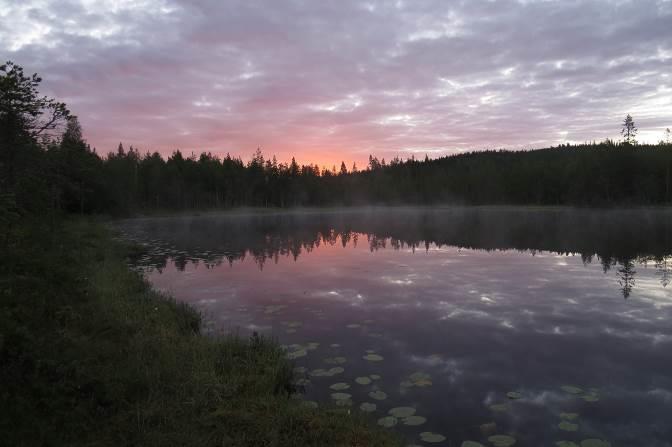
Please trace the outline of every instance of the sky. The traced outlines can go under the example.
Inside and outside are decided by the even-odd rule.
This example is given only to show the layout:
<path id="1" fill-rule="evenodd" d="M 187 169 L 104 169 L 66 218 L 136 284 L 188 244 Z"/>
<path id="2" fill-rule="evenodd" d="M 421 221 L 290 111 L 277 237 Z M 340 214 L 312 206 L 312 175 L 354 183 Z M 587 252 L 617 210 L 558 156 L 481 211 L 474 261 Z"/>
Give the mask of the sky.
<path id="1" fill-rule="evenodd" d="M 10 60 L 43 77 L 42 92 L 65 102 L 81 121 L 88 142 L 103 154 L 115 149 L 119 142 L 166 155 L 179 148 L 185 153 L 208 151 L 222 156 L 228 152 L 248 160 L 257 147 L 285 162 L 292 158 L 328 166 L 356 162 L 361 166 L 371 153 L 379 158 L 437 157 L 471 150 L 494 149 L 531 149 L 564 143 L 618 138 L 622 120 L 630 112 L 639 128 L 639 141 L 658 142 L 672 122 L 672 0 L 499 0 L 265 0 L 0 0 L 0 60 Z"/>

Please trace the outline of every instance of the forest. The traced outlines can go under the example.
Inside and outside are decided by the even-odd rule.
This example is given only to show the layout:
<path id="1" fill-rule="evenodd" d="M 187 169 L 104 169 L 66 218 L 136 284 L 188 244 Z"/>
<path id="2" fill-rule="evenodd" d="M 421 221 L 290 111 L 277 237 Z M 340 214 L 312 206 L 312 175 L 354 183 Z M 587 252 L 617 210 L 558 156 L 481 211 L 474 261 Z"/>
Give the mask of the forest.
<path id="1" fill-rule="evenodd" d="M 247 164 L 240 158 L 227 155 L 223 160 L 209 153 L 186 157 L 178 150 L 165 160 L 157 153 L 141 155 L 139 151 L 131 147 L 126 151 L 121 144 L 117 150 L 102 158 L 91 152 L 82 140 L 68 149 L 63 144 L 53 148 L 54 158 L 79 159 L 77 163 L 61 162 L 64 183 L 57 199 L 65 211 L 129 213 L 146 210 L 226 208 L 246 206 L 269 207 L 429 204 L 510 204 L 595 206 L 624 205 L 655 205 L 669 203 L 672 159 L 672 145 L 636 145 L 607 142 L 583 145 L 571 145 L 532 151 L 485 151 L 425 160 L 393 160 L 388 164 L 372 156 L 366 170 L 348 171 L 343 162 L 339 171 L 322 169 L 315 165 L 300 165 L 294 160 L 287 164 L 268 159 L 258 149 Z"/>
<path id="2" fill-rule="evenodd" d="M 77 117 L 71 114 L 63 103 L 39 95 L 38 87 L 41 80 L 37 75 L 26 76 L 20 66 L 8 63 L 1 67 L 0 169 L 2 198 L 0 212 L 4 220 L 14 210 L 37 211 L 54 215 L 65 212 L 123 215 L 149 211 L 211 209 L 239 207 L 273 207 L 423 204 L 509 204 L 599 206 L 668 204 L 671 199 L 672 143 L 663 141 L 656 145 L 638 144 L 628 135 L 622 142 L 608 141 L 524 151 L 479 151 L 425 160 L 393 158 L 389 163 L 370 155 L 367 167 L 348 169 L 343 162 L 339 169 L 320 169 L 318 165 L 278 162 L 275 157 L 266 157 L 259 148 L 246 163 L 241 157 L 228 155 L 223 158 L 207 153 L 185 155 L 177 149 L 167 159 L 158 153 L 144 153 L 132 146 L 125 148 L 121 142 L 117 150 L 101 155 L 87 143 Z"/>

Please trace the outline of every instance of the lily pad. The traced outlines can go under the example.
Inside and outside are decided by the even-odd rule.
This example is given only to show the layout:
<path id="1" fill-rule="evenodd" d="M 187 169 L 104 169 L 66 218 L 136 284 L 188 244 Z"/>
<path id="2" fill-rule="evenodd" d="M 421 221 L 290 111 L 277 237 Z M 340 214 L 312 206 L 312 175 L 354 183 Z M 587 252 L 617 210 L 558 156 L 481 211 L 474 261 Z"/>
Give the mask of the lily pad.
<path id="1" fill-rule="evenodd" d="M 564 385 L 560 387 L 562 388 L 561 389 L 567 393 L 577 395 L 583 393 L 583 389 L 579 387 L 572 385 Z"/>
<path id="2" fill-rule="evenodd" d="M 516 400 L 522 398 L 522 394 L 520 392 L 510 391 L 512 392 L 507 392 L 506 395 L 509 399 Z"/>
<path id="3" fill-rule="evenodd" d="M 509 410 L 509 405 L 505 403 L 501 403 L 503 404 L 493 404 L 489 406 L 489 408 L 491 411 L 500 412 L 505 412 Z"/>
<path id="4" fill-rule="evenodd" d="M 302 404 L 304 407 L 313 408 L 318 408 L 318 403 L 314 401 L 306 401 L 302 402 Z"/>
<path id="5" fill-rule="evenodd" d="M 297 374 L 303 374 L 307 372 L 307 368 L 305 367 L 295 367 L 294 369 L 293 367 L 293 372 Z"/>
<path id="6" fill-rule="evenodd" d="M 369 377 L 373 380 L 378 380 L 382 377 L 380 375 L 376 374 L 371 374 Z"/>
<path id="7" fill-rule="evenodd" d="M 375 362 L 384 360 L 384 359 L 381 355 L 375 354 L 368 354 L 362 357 L 365 359 L 365 360 Z"/>
<path id="8" fill-rule="evenodd" d="M 376 404 L 372 403 L 364 402 L 359 407 L 361 411 L 366 412 L 373 412 L 376 410 L 377 406 Z"/>
<path id="9" fill-rule="evenodd" d="M 579 445 L 571 441 L 567 441 L 563 440 L 564 441 L 559 441 L 554 444 L 558 447 L 579 447 Z"/>
<path id="10" fill-rule="evenodd" d="M 352 329 L 361 327 L 361 325 L 360 324 L 352 323 L 354 324 L 349 324 L 345 327 L 347 328 L 351 328 Z"/>
<path id="11" fill-rule="evenodd" d="M 380 418 L 378 421 L 378 425 L 380 425 L 386 428 L 390 428 L 396 425 L 397 425 L 398 419 L 392 416 L 385 416 L 387 417 Z"/>
<path id="12" fill-rule="evenodd" d="M 305 378 L 300 378 L 296 380 L 295 379 L 294 383 L 299 386 L 305 386 L 311 383 L 309 379 Z"/>
<path id="13" fill-rule="evenodd" d="M 446 437 L 440 434 L 435 433 L 431 432 L 421 432 L 420 435 L 421 440 L 427 443 L 436 443 L 443 442 L 446 438 Z"/>
<path id="14" fill-rule="evenodd" d="M 403 419 L 403 424 L 409 426 L 417 426 L 421 425 L 425 423 L 427 419 L 425 417 L 416 415 L 412 415 Z"/>
<path id="15" fill-rule="evenodd" d="M 591 439 L 586 439 L 580 442 L 581 447 L 611 447 L 611 443 L 607 441 L 601 439 L 589 438 Z"/>
<path id="16" fill-rule="evenodd" d="M 594 392 L 591 392 L 578 397 L 580 398 L 587 402 L 596 402 L 600 400 L 600 398 L 598 394 Z"/>
<path id="17" fill-rule="evenodd" d="M 340 367 L 333 367 L 328 370 L 322 369 L 316 369 L 309 372 L 309 375 L 315 377 L 330 377 L 344 372 L 344 368 Z"/>
<path id="18" fill-rule="evenodd" d="M 340 382 L 341 383 L 336 383 L 330 386 L 330 389 L 337 391 L 348 389 L 350 388 L 350 385 L 346 383 Z"/>
<path id="19" fill-rule="evenodd" d="M 391 409 L 388 413 L 393 416 L 397 418 L 406 418 L 411 416 L 415 414 L 416 413 L 416 409 L 412 407 L 396 407 Z"/>
<path id="20" fill-rule="evenodd" d="M 307 355 L 307 351 L 304 349 L 300 349 L 295 351 L 289 352 L 286 354 L 286 358 L 290 360 L 293 360 Z"/>
<path id="21" fill-rule="evenodd" d="M 385 392 L 378 390 L 377 390 L 369 393 L 367 394 L 373 399 L 381 401 L 386 399 L 387 398 L 387 394 Z"/>
<path id="22" fill-rule="evenodd" d="M 371 383 L 373 381 L 368 377 L 357 377 L 355 380 L 355 382 L 361 385 L 367 385 Z"/>
<path id="23" fill-rule="evenodd" d="M 349 407 L 353 405 L 353 403 L 351 399 L 338 399 L 340 400 L 336 400 L 335 403 L 338 406 Z"/>
<path id="24" fill-rule="evenodd" d="M 558 424 L 558 426 L 561 430 L 573 432 L 578 431 L 579 425 L 577 424 L 566 421 L 563 421 Z"/>
<path id="25" fill-rule="evenodd" d="M 473 441 L 464 441 L 461 445 L 461 447 L 486 447 L 481 444 L 481 443 Z"/>
<path id="26" fill-rule="evenodd" d="M 510 436 L 506 435 L 494 435 L 489 437 L 488 436 L 488 441 L 492 443 L 496 447 L 508 447 L 512 446 L 516 443 L 516 439 Z"/>
<path id="27" fill-rule="evenodd" d="M 337 348 L 341 346 L 340 344 L 334 343 L 335 344 L 331 344 L 330 347 L 333 348 Z"/>
<path id="28" fill-rule="evenodd" d="M 338 392 L 339 393 L 333 393 L 331 394 L 331 398 L 338 401 L 339 400 L 348 400 L 352 398 L 351 394 Z"/>
<path id="29" fill-rule="evenodd" d="M 564 412 L 559 414 L 561 419 L 570 420 L 574 420 L 578 418 L 579 414 L 577 413 L 564 413 Z"/>

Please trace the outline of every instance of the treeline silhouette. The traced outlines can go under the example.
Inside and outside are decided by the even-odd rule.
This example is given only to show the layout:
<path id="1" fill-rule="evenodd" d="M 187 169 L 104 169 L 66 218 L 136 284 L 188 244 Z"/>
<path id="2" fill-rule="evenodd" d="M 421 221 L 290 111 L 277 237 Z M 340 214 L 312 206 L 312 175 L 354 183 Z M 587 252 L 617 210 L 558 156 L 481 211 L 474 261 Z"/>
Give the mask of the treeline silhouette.
<path id="1" fill-rule="evenodd" d="M 670 170 L 672 166 L 672 145 L 631 145 L 608 142 L 569 146 L 530 151 L 485 151 L 421 161 L 395 159 L 387 165 L 372 157 L 365 171 L 347 171 L 343 162 L 341 171 L 320 169 L 315 165 L 299 165 L 294 159 L 288 164 L 266 159 L 259 149 L 248 163 L 229 155 L 221 159 L 209 153 L 186 157 L 178 150 L 165 160 L 157 153 L 141 155 L 138 150 L 120 145 L 117 151 L 92 161 L 99 166 L 89 171 L 100 174 L 99 193 L 92 187 L 84 209 L 96 211 L 96 206 L 122 213 L 152 209 L 186 209 L 225 208 L 245 206 L 280 207 L 379 204 L 513 204 L 564 205 L 667 204 L 672 197 Z"/>
<path id="2" fill-rule="evenodd" d="M 208 214 L 196 217 L 184 216 L 125 220 L 119 224 L 125 238 L 149 245 L 141 258 L 135 258 L 134 263 L 142 268 L 163 270 L 171 261 L 181 271 L 189 264 L 217 266 L 224 262 L 232 264 L 251 257 L 261 270 L 267 262 L 276 262 L 285 257 L 296 260 L 302 253 L 309 253 L 322 245 L 365 246 L 372 251 L 389 248 L 396 249 L 428 250 L 433 247 L 450 247 L 490 251 L 513 250 L 534 254 L 542 252 L 564 255 L 580 255 L 584 264 L 599 263 L 605 273 L 615 270 L 623 295 L 627 298 L 635 285 L 636 265 L 653 265 L 662 285 L 667 286 L 672 275 L 672 265 L 668 259 L 672 251 L 672 211 L 667 209 L 645 210 L 609 210 L 550 208 L 539 209 L 500 207 L 402 208 L 393 209 L 353 209 L 338 211 L 313 211 L 293 212 Z"/>
<path id="3" fill-rule="evenodd" d="M 118 149 L 102 157 L 87 144 L 77 118 L 71 115 L 63 103 L 39 96 L 38 86 L 41 80 L 37 75 L 25 76 L 21 67 L 9 62 L 0 69 L 0 165 L 2 196 L 1 215 L 7 215 L 12 208 L 32 211 L 127 214 L 149 210 L 175 210 L 244 207 L 281 207 L 380 204 L 514 204 L 563 205 L 666 204 L 672 200 L 672 144 L 638 145 L 610 141 L 529 151 L 484 151 L 424 160 L 394 158 L 389 164 L 372 156 L 364 170 L 347 169 L 344 162 L 339 169 L 321 169 L 316 165 L 301 165 L 293 159 L 290 163 L 278 163 L 275 158 L 267 159 L 258 148 L 248 163 L 236 156 L 218 157 L 210 153 L 186 156 L 179 149 L 165 159 L 158 153 L 143 153 L 132 147 L 125 149 L 120 142 Z"/>

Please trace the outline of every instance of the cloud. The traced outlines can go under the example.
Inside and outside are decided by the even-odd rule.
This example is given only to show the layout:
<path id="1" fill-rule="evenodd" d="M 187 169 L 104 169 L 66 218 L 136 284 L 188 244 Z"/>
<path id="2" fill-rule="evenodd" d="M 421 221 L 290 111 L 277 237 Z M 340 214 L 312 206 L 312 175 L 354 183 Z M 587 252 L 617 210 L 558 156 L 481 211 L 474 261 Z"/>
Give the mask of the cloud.
<path id="1" fill-rule="evenodd" d="M 45 92 L 63 98 L 80 117 L 90 142 L 104 153 L 121 141 L 166 154 L 175 149 L 238 153 L 245 158 L 258 146 L 286 161 L 292 156 L 329 165 L 344 159 L 362 163 L 370 153 L 387 158 L 427 152 L 433 156 L 481 148 L 523 148 L 617 137 L 621 118 L 630 111 L 636 119 L 642 140 L 656 141 L 672 123 L 672 55 L 672 3 L 668 0 L 614 1 L 437 1 L 333 1 L 285 0 L 281 1 L 67 0 L 0 0 L 0 55 L 43 75 Z"/>

